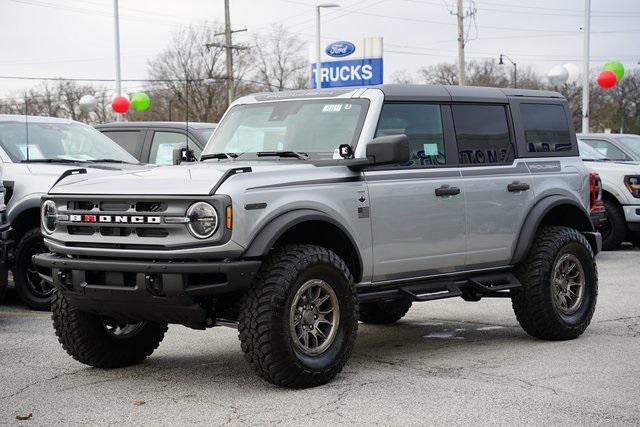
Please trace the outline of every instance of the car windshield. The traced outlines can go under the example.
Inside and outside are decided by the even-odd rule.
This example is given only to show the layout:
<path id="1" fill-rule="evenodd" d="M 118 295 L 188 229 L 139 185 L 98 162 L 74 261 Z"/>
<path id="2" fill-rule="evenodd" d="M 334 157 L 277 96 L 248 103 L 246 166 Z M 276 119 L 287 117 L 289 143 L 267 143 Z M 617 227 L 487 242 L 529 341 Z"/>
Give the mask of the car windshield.
<path id="1" fill-rule="evenodd" d="M 265 153 L 269 154 L 287 152 L 304 153 L 310 157 L 321 158 L 332 158 L 340 145 L 347 144 L 355 147 L 368 106 L 368 100 L 360 99 L 325 99 L 323 100 L 296 100 L 235 106 L 229 111 L 203 152 L 203 156 L 221 153 L 250 154 Z"/>
<path id="2" fill-rule="evenodd" d="M 634 155 L 640 158 L 640 136 L 621 136 L 616 139 L 621 142 L 626 148 L 634 153 Z"/>
<path id="3" fill-rule="evenodd" d="M 206 142 L 210 138 L 212 134 L 215 129 L 215 127 L 210 127 L 212 128 L 198 128 L 197 131 L 203 138 Z"/>
<path id="4" fill-rule="evenodd" d="M 579 140 L 578 143 L 579 151 L 580 155 L 583 160 L 608 160 L 605 156 L 597 150 L 584 142 Z"/>
<path id="5" fill-rule="evenodd" d="M 90 126 L 75 122 L 42 122 L 6 121 L 0 123 L 0 145 L 14 162 L 34 161 L 57 161 L 66 162 L 73 161 L 84 162 L 99 161 L 133 163 L 139 163 L 136 159 L 110 139 Z"/>

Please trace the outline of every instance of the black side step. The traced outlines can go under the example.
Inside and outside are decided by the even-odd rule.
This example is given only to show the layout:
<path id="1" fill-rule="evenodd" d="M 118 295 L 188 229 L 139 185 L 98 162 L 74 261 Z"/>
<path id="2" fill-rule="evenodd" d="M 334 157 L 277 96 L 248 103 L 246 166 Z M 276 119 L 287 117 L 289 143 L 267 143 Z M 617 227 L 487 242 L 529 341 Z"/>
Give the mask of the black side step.
<path id="1" fill-rule="evenodd" d="M 478 301 L 483 297 L 510 297 L 509 290 L 522 286 L 513 274 L 506 272 L 504 273 L 442 279 L 434 279 L 421 282 L 402 283 L 391 286 L 387 286 L 383 289 L 378 288 L 372 289 L 362 289 L 359 294 L 359 302 L 369 302 L 403 297 L 407 297 L 413 301 L 429 301 L 447 298 L 460 297 L 468 301 Z"/>

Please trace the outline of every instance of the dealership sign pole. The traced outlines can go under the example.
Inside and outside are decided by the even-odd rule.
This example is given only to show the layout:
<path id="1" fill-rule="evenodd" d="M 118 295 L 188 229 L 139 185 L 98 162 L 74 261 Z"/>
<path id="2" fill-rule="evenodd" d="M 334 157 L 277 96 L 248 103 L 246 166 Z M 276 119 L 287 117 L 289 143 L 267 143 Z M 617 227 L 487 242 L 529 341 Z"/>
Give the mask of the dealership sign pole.
<path id="1" fill-rule="evenodd" d="M 311 55 L 311 76 L 310 80 L 312 88 L 327 88 L 383 84 L 383 41 L 381 37 L 370 37 L 352 41 L 336 41 L 328 44 L 319 55 L 315 48 Z"/>
<path id="2" fill-rule="evenodd" d="M 121 77 L 120 54 L 120 46 L 119 23 L 119 15 L 118 0 L 113 0 L 114 14 L 114 32 L 115 54 L 116 78 L 116 97 L 121 97 Z M 116 121 L 121 122 L 122 118 L 121 114 L 116 114 Z"/>

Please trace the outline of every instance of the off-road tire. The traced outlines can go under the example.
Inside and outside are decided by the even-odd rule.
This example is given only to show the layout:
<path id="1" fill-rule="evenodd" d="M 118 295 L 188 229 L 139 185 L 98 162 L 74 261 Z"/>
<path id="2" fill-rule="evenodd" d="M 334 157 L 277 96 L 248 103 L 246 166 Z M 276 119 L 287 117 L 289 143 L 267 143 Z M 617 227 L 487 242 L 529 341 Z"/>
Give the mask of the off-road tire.
<path id="1" fill-rule="evenodd" d="M 395 323 L 405 316 L 412 305 L 412 301 L 407 298 L 403 298 L 393 300 L 368 303 L 360 303 L 360 321 L 367 324 L 391 324 Z"/>
<path id="2" fill-rule="evenodd" d="M 350 357 L 357 334 L 358 320 L 358 302 L 352 275 L 343 260 L 333 252 L 323 247 L 311 245 L 288 245 L 274 250 L 267 256 L 251 287 L 244 295 L 239 313 L 239 338 L 246 359 L 261 377 L 275 385 L 292 388 L 302 388 L 318 386 L 327 383 L 339 373 Z M 290 330 L 290 312 L 296 292 L 307 282 L 316 279 L 325 281 L 336 294 L 340 315 L 336 335 L 329 347 L 320 355 L 310 356 L 297 349 Z"/>
<path id="3" fill-rule="evenodd" d="M 523 287 L 511 290 L 512 305 L 518 321 L 527 333 L 538 338 L 548 340 L 566 340 L 576 338 L 582 334 L 590 323 L 596 304 L 598 289 L 597 268 L 592 250 L 586 238 L 577 230 L 565 227 L 552 226 L 539 229 L 526 259 L 516 267 L 515 273 Z M 577 312 L 569 316 L 562 314 L 553 301 L 552 269 L 557 259 L 567 253 L 573 254 L 579 261 L 585 276 L 584 299 Z"/>
<path id="4" fill-rule="evenodd" d="M 604 200 L 606 215 L 605 221 L 609 222 L 610 232 L 607 236 L 603 235 L 602 249 L 608 251 L 617 249 L 626 239 L 628 230 L 624 213 L 617 203 L 610 200 Z"/>
<path id="5" fill-rule="evenodd" d="M 32 291 L 27 278 L 28 270 L 33 268 L 31 257 L 34 253 L 34 247 L 43 246 L 41 230 L 36 227 L 28 231 L 21 237 L 16 246 L 14 256 L 13 275 L 16 292 L 21 300 L 30 308 L 36 310 L 50 310 L 53 293 L 47 296 L 39 295 Z"/>
<path id="6" fill-rule="evenodd" d="M 167 324 L 145 323 L 132 337 L 113 337 L 106 329 L 100 316 L 84 312 L 77 309 L 59 292 L 55 290 L 52 305 L 52 315 L 55 332 L 64 349 L 77 361 L 93 367 L 109 369 L 130 366 L 141 362 L 153 353 L 163 339 L 167 329 Z"/>

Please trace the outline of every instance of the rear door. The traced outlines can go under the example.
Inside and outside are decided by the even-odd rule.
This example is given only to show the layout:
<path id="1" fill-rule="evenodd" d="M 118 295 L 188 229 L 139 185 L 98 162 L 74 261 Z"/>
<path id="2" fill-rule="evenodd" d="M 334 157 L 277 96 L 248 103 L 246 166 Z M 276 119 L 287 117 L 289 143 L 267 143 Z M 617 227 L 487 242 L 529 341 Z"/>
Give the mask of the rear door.
<path id="1" fill-rule="evenodd" d="M 460 167 L 466 204 L 467 252 L 466 264 L 468 269 L 507 265 L 510 260 L 513 246 L 524 218 L 534 199 L 532 178 L 525 163 L 521 161 L 515 161 L 515 146 L 508 105 L 500 104 L 453 104 L 452 109 Z"/>
<path id="2" fill-rule="evenodd" d="M 144 144 L 145 130 L 143 129 L 128 129 L 124 130 L 106 129 L 105 130 L 99 129 L 102 133 L 114 141 L 141 162 L 146 162 L 146 159 L 142 159 L 142 148 Z"/>
<path id="3" fill-rule="evenodd" d="M 466 237 L 464 196 L 461 192 L 462 180 L 456 164 L 456 154 L 452 149 L 453 140 L 450 107 L 426 103 L 386 103 L 383 108 L 375 136 L 406 134 L 410 141 L 410 161 L 406 164 L 367 169 L 364 173 L 369 189 L 374 261 L 373 276 L 375 282 L 399 280 L 453 271 L 464 264 Z"/>

